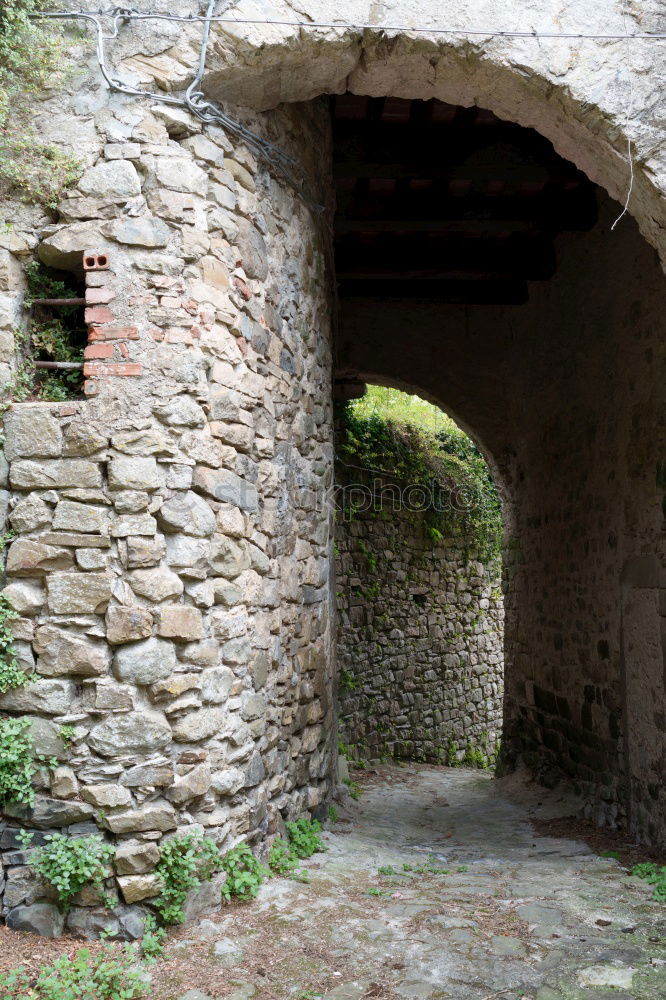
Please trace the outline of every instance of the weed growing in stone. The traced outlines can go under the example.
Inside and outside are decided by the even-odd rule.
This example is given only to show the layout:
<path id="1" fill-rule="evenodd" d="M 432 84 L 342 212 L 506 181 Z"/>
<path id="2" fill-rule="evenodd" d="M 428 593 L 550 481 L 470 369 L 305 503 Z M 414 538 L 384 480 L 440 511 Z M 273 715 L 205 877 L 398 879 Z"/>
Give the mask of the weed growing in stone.
<path id="1" fill-rule="evenodd" d="M 222 888 L 222 895 L 228 901 L 235 897 L 241 900 L 249 900 L 255 898 L 264 879 L 270 875 L 270 871 L 255 858 L 247 844 L 240 843 L 233 848 L 223 857 L 221 865 L 222 870 L 226 872 L 227 878 Z"/>
<path id="2" fill-rule="evenodd" d="M 41 877 L 56 889 L 60 910 L 66 914 L 69 910 L 74 896 L 86 886 L 91 885 L 103 895 L 103 880 L 110 875 L 109 863 L 115 852 L 114 846 L 104 843 L 99 836 L 68 837 L 62 834 L 54 834 L 46 837 L 46 844 L 34 849 L 30 858 L 30 864 Z M 21 840 L 25 847 L 29 846 L 34 835 L 23 830 Z"/>
<path id="3" fill-rule="evenodd" d="M 320 823 L 316 820 L 311 820 L 305 816 L 297 820 L 286 824 L 291 851 L 296 857 L 301 859 L 311 857 L 314 853 L 326 851 L 326 847 L 321 839 L 320 834 L 322 829 Z"/>
<path id="4" fill-rule="evenodd" d="M 62 724 L 59 729 L 59 735 L 63 743 L 65 750 L 69 750 L 74 739 L 75 733 L 75 729 L 72 725 Z"/>
<path id="5" fill-rule="evenodd" d="M 269 868 L 274 874 L 304 882 L 309 881 L 309 876 L 307 871 L 299 868 L 299 857 L 295 853 L 291 845 L 280 838 L 276 838 L 271 847 L 269 854 Z"/>
<path id="6" fill-rule="evenodd" d="M 339 688 L 341 692 L 346 693 L 356 690 L 360 685 L 358 681 L 350 671 L 344 669 L 340 671 L 339 680 Z"/>
<path id="7" fill-rule="evenodd" d="M 35 792 L 31 782 L 39 764 L 44 763 L 56 765 L 55 761 L 44 762 L 44 759 L 35 755 L 32 739 L 29 734 L 30 722 L 23 718 L 9 718 L 0 720 L 0 803 L 14 802 L 30 806 L 34 803 Z"/>
<path id="8" fill-rule="evenodd" d="M 343 783 L 346 784 L 349 789 L 352 799 L 357 800 L 359 799 L 362 793 L 361 787 L 357 782 L 352 779 L 343 779 Z"/>
<path id="9" fill-rule="evenodd" d="M 184 919 L 184 904 L 188 891 L 196 887 L 203 881 L 209 881 L 215 871 L 219 870 L 222 865 L 218 849 L 213 840 L 204 836 L 198 829 L 191 833 L 173 837 L 160 846 L 160 859 L 156 867 L 156 872 L 161 879 L 163 887 L 160 895 L 154 904 L 164 924 L 181 924 Z"/>
<path id="10" fill-rule="evenodd" d="M 103 950 L 93 955 L 89 949 L 82 948 L 72 957 L 64 955 L 37 971 L 22 967 L 0 976 L 0 995 L 3 1000 L 24 1000 L 29 997 L 35 1000 L 131 1000 L 148 995 L 145 977 L 136 967 L 136 949 L 128 944 L 121 949 L 107 944 Z"/>
<path id="11" fill-rule="evenodd" d="M 368 895 L 373 896 L 379 897 L 384 895 L 383 890 L 375 887 L 371 887 L 368 891 Z"/>
<path id="12" fill-rule="evenodd" d="M 337 809 L 334 805 L 330 805 L 328 811 L 328 818 L 331 823 L 336 823 L 338 819 L 338 814 Z"/>
<path id="13" fill-rule="evenodd" d="M 143 958 L 148 964 L 152 964 L 159 958 L 163 956 L 164 950 L 164 943 L 166 939 L 167 933 L 164 927 L 159 927 L 153 916 L 148 916 L 144 925 L 144 932 L 140 942 L 141 954 Z"/>
<path id="14" fill-rule="evenodd" d="M 19 665 L 16 659 L 16 652 L 13 635 L 11 629 L 11 622 L 18 618 L 18 614 L 14 611 L 6 597 L 0 594 L 0 694 L 12 688 L 20 687 L 28 681 L 28 675 Z"/>
<path id="15" fill-rule="evenodd" d="M 652 862 L 643 862 L 635 865 L 631 870 L 631 874 L 644 880 L 653 887 L 653 891 L 652 895 L 653 899 L 662 902 L 666 901 L 666 866 L 658 866 Z"/>

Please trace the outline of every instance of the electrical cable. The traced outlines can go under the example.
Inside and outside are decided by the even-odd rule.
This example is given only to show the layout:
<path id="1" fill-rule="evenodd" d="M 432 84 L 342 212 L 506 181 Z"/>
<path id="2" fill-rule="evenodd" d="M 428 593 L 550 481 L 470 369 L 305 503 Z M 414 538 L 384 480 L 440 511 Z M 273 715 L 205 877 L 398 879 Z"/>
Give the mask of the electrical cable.
<path id="1" fill-rule="evenodd" d="M 406 32 L 458 36 L 578 40 L 582 39 L 619 41 L 636 40 L 666 40 L 666 32 L 600 33 L 540 31 L 533 29 L 528 31 L 487 29 L 430 27 L 409 25 L 370 24 L 370 23 L 299 21 L 285 19 L 229 18 L 221 16 L 164 14 L 141 12 L 129 7 L 127 11 L 128 19 L 137 20 L 151 19 L 184 22 L 210 22 L 233 25 L 245 25 L 352 30 L 380 32 Z M 71 16 L 70 12 L 36 12 L 30 17 L 64 17 Z M 120 8 L 93 12 L 79 12 L 91 16 L 114 16 Z"/>

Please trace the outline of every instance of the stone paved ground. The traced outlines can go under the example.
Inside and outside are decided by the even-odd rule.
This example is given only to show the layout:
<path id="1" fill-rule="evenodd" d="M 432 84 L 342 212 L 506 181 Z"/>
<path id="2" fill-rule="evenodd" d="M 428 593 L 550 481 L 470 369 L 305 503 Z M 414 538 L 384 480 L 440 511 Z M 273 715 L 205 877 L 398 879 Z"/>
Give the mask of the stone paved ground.
<path id="1" fill-rule="evenodd" d="M 553 794 L 510 778 L 496 782 L 483 772 L 411 765 L 383 767 L 363 781 L 362 799 L 324 835 L 329 850 L 310 859 L 310 884 L 275 878 L 264 884 L 256 902 L 214 908 L 204 918 L 171 934 L 164 958 L 151 968 L 151 1000 L 335 1000 L 445 998 L 452 1000 L 662 1000 L 666 995 L 666 907 L 651 900 L 649 887 L 624 871 L 615 860 L 601 857 L 581 842 L 535 835 L 527 816 L 564 815 L 570 803 L 553 800 Z M 31 957 L 42 965 L 60 952 L 74 950 L 72 938 L 53 941 L 2 930 L 0 966 L 14 966 Z M 399 874 L 380 874 L 379 869 L 392 869 Z"/>
<path id="2" fill-rule="evenodd" d="M 527 820 L 528 804 L 541 789 L 508 801 L 504 786 L 479 771 L 386 767 L 366 788 L 350 823 L 337 823 L 326 838 L 330 850 L 310 861 L 311 885 L 274 879 L 264 887 L 256 903 L 235 907 L 180 933 L 169 949 L 174 959 L 195 949 L 226 971 L 225 985 L 199 992 L 160 993 L 196 1000 L 229 994 L 236 1000 L 253 997 L 346 1000 L 369 998 L 448 998 L 466 1000 L 531 998 L 535 1000 L 655 1000 L 666 997 L 666 909 L 650 899 L 648 888 L 621 868 L 615 860 L 600 857 L 580 842 L 536 836 Z M 403 873 L 403 866 L 445 868 L 450 872 Z M 380 875 L 377 869 L 391 866 L 400 875 Z M 198 986 L 206 985 L 202 966 Z"/>

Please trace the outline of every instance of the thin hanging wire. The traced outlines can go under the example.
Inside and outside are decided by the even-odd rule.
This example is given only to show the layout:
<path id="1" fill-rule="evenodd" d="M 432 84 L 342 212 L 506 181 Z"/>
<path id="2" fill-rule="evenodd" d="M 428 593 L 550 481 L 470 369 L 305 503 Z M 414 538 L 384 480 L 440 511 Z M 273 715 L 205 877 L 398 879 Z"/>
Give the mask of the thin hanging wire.
<path id="1" fill-rule="evenodd" d="M 216 0 L 210 0 L 206 15 L 196 15 L 180 18 L 169 15 L 144 15 L 129 8 L 115 8 L 111 11 L 93 12 L 40 12 L 32 17 L 50 19 L 81 19 L 92 25 L 95 32 L 97 61 L 102 75 L 110 90 L 131 96 L 140 97 L 169 106 L 184 108 L 204 124 L 220 126 L 241 141 L 271 170 L 281 175 L 298 193 L 313 215 L 320 216 L 325 210 L 310 189 L 309 177 L 301 164 L 277 145 L 262 137 L 224 111 L 215 103 L 205 98 L 200 86 L 205 70 L 211 22 L 216 19 L 213 15 Z M 149 17 L 171 20 L 196 21 L 204 24 L 196 75 L 182 96 L 162 94 L 135 87 L 115 77 L 107 64 L 105 42 L 118 38 L 121 25 L 130 21 Z M 112 22 L 111 30 L 106 34 L 100 17 L 110 17 Z"/>

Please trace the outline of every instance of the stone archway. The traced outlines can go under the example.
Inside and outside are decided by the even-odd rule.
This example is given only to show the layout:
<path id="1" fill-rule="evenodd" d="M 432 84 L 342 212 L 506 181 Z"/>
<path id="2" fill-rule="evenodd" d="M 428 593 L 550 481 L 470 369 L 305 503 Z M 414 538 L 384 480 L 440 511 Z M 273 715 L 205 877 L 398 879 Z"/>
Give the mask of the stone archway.
<path id="1" fill-rule="evenodd" d="M 644 236 L 664 258 L 666 218 L 666 158 L 659 121 L 663 111 L 663 94 L 658 85 L 662 43 L 658 41 L 612 41 L 601 38 L 521 38 L 413 33 L 405 29 L 357 28 L 344 26 L 348 22 L 439 27 L 443 17 L 437 6 L 396 3 L 389 9 L 353 3 L 342 13 L 334 3 L 300 5 L 298 18 L 287 4 L 275 3 L 267 16 L 274 24 L 252 23 L 256 9 L 241 2 L 233 8 L 238 24 L 216 24 L 203 87 L 208 96 L 261 111 L 327 94 L 350 93 L 426 100 L 434 98 L 454 104 L 487 108 L 502 118 L 536 130 L 549 139 L 557 151 L 618 200 L 624 202 L 631 181 L 627 142 L 631 142 L 634 175 L 630 208 Z M 618 1 L 605 6 L 602 25 L 590 10 L 568 10 L 566 19 L 549 19 L 511 10 L 478 15 L 471 24 L 465 0 L 458 0 L 446 9 L 446 25 L 455 28 L 484 28 L 588 35 L 659 31 L 658 19 L 642 13 L 638 25 Z M 341 23 L 341 27 L 309 27 L 309 23 Z"/>
<path id="2" fill-rule="evenodd" d="M 659 470 L 663 448 L 658 415 L 663 409 L 663 381 L 655 372 L 663 360 L 664 274 L 630 220 L 610 236 L 619 205 L 600 194 L 601 221 L 593 236 L 562 237 L 564 268 L 557 280 L 539 288 L 519 322 L 509 315 L 495 317 L 502 332 L 489 342 L 487 324 L 469 310 L 449 308 L 444 338 L 440 322 L 417 305 L 395 306 L 377 322 L 377 303 L 357 302 L 344 318 L 338 353 L 343 370 L 416 391 L 447 408 L 482 444 L 509 500 L 506 730 L 514 758 L 528 761 L 547 781 L 564 772 L 586 796 L 588 812 L 601 822 L 628 822 L 633 832 L 652 840 L 663 836 L 665 816 L 657 785 L 664 758 L 664 692 L 659 587 L 663 585 Z M 303 32 L 277 26 L 270 41 L 244 25 L 218 30 L 206 90 L 260 109 L 342 91 L 485 106 L 501 117 L 536 129 L 611 196 L 624 202 L 629 184 L 628 138 L 635 158 L 630 210 L 647 242 L 664 255 L 663 160 L 654 152 L 655 120 L 627 123 L 628 99 L 654 109 L 649 70 L 657 50 L 631 49 L 620 72 L 599 41 L 573 43 L 491 38 L 477 42 L 338 29 Z M 406 349 L 401 330 L 417 331 Z M 469 384 L 477 389 L 470 407 Z"/>

